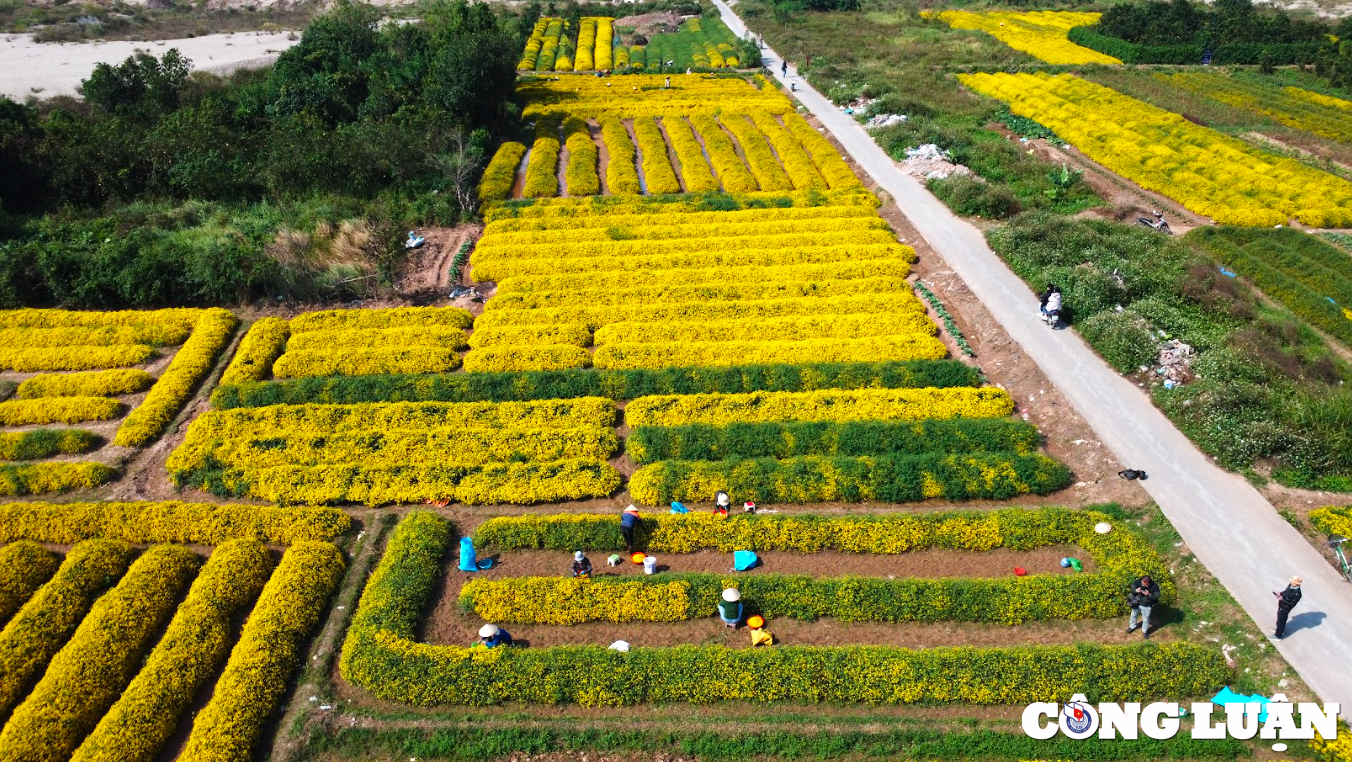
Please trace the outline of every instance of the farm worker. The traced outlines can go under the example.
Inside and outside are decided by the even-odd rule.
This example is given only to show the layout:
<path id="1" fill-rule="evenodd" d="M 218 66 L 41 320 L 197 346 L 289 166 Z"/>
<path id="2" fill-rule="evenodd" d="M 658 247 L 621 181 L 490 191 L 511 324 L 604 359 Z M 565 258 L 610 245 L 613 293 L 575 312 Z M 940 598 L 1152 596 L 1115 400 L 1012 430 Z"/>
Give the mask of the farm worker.
<path id="1" fill-rule="evenodd" d="M 730 588 L 722 591 L 722 600 L 718 605 L 719 617 L 727 627 L 736 628 L 741 620 L 743 607 L 740 601 L 740 594 L 738 590 Z"/>
<path id="2" fill-rule="evenodd" d="M 627 552 L 632 555 L 634 551 L 634 532 L 639 520 L 639 513 L 637 508 L 631 504 L 624 511 L 621 518 L 621 530 L 626 546 Z"/>
<path id="3" fill-rule="evenodd" d="M 715 496 L 715 503 L 712 514 L 727 517 L 730 503 L 729 495 L 724 491 L 718 490 Z"/>
<path id="4" fill-rule="evenodd" d="M 747 500 L 744 504 L 743 512 L 745 513 L 754 515 L 756 512 L 756 507 L 755 503 Z"/>
<path id="5" fill-rule="evenodd" d="M 589 578 L 592 574 L 592 565 L 583 552 L 579 550 L 575 553 L 573 562 L 571 566 L 572 574 L 573 578 Z"/>
<path id="6" fill-rule="evenodd" d="M 480 628 L 479 633 L 479 640 L 474 647 L 491 648 L 502 646 L 512 645 L 513 641 L 509 633 L 505 630 L 491 623 L 487 623 Z"/>
<path id="7" fill-rule="evenodd" d="M 749 617 L 747 622 L 750 629 L 751 644 L 753 647 L 774 645 L 774 640 L 773 636 L 769 631 L 764 628 L 765 622 L 764 618 L 758 615 L 754 615 Z"/>
<path id="8" fill-rule="evenodd" d="M 1131 583 L 1127 601 L 1131 609 L 1128 626 L 1126 633 L 1130 634 L 1138 628 L 1137 620 L 1139 614 L 1143 638 L 1148 639 L 1150 631 L 1149 620 L 1152 608 L 1158 601 L 1160 594 L 1160 589 L 1157 583 L 1148 575 L 1144 575 Z"/>
<path id="9" fill-rule="evenodd" d="M 787 61 L 782 59 L 781 64 L 781 72 L 782 76 L 787 76 Z"/>
<path id="10" fill-rule="evenodd" d="M 1279 593 L 1274 591 L 1274 596 L 1278 597 L 1278 610 L 1276 627 L 1274 635 L 1278 639 L 1283 639 L 1285 635 L 1285 630 L 1289 613 L 1298 604 L 1302 597 L 1301 586 L 1303 580 L 1298 577 L 1292 577 L 1287 588 Z"/>
<path id="11" fill-rule="evenodd" d="M 670 89 L 671 85 L 671 78 L 669 75 L 665 77 L 664 86 L 665 89 Z"/>

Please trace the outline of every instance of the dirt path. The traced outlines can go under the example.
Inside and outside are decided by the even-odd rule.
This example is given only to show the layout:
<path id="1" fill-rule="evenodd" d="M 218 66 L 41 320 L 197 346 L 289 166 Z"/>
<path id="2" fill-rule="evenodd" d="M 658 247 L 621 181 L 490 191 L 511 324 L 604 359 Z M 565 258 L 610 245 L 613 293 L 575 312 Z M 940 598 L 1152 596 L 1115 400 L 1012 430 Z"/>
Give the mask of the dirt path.
<path id="1" fill-rule="evenodd" d="M 451 267 L 454 257 L 466 240 L 477 239 L 483 229 L 482 225 L 466 224 L 453 227 L 432 227 L 416 231 L 426 239 L 426 243 L 405 258 L 395 279 L 395 289 L 400 295 L 417 303 L 446 299 L 453 281 Z"/>
<path id="2" fill-rule="evenodd" d="M 898 201 L 906 215 L 1027 354 L 1037 363 L 1120 459 L 1151 474 L 1144 486 L 1197 557 L 1216 576 L 1261 628 L 1271 626 L 1274 609 L 1270 590 L 1279 589 L 1293 573 L 1304 576 L 1305 612 L 1322 615 L 1320 626 L 1305 628 L 1274 645 L 1322 700 L 1341 702 L 1346 717 L 1352 704 L 1352 671 L 1328 669 L 1328 665 L 1352 663 L 1352 597 L 1346 584 L 1292 526 L 1286 523 L 1267 500 L 1240 476 L 1226 472 L 1197 450 L 1151 402 L 1146 394 L 1110 368 L 1072 331 L 1050 331 L 1036 316 L 1036 297 L 987 245 L 979 230 L 957 217 L 915 180 L 904 175 L 865 131 L 791 70 L 786 78 L 778 74 L 778 53 L 765 51 L 772 76 L 804 85 L 796 93 L 875 179 Z M 734 33 L 745 36 L 747 28 L 722 0 L 713 1 Z"/>

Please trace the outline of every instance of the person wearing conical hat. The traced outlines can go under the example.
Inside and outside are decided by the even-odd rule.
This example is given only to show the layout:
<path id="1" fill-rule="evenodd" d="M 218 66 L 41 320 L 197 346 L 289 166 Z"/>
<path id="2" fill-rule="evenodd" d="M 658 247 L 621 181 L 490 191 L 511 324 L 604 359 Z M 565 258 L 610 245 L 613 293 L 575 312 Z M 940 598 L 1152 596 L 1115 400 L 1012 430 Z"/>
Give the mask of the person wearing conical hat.
<path id="1" fill-rule="evenodd" d="M 479 641 L 472 646 L 476 648 L 493 648 L 501 646 L 513 645 L 513 640 L 510 634 L 505 630 L 491 623 L 487 623 L 479 629 Z"/>
<path id="2" fill-rule="evenodd" d="M 733 587 L 723 590 L 718 607 L 718 614 L 725 626 L 735 629 L 740 623 L 742 617 L 743 607 L 740 601 L 740 592 Z"/>
<path id="3" fill-rule="evenodd" d="M 1293 576 L 1290 581 L 1287 588 L 1281 592 L 1273 592 L 1278 600 L 1277 604 L 1278 608 L 1276 625 L 1274 636 L 1278 639 L 1284 639 L 1288 617 L 1292 609 L 1298 604 L 1302 597 L 1301 586 L 1303 580 L 1298 576 Z"/>
<path id="4" fill-rule="evenodd" d="M 634 532 L 638 524 L 639 518 L 639 510 L 631 503 L 623 512 L 621 518 L 621 532 L 623 536 L 626 547 L 627 553 L 631 555 L 634 553 Z"/>

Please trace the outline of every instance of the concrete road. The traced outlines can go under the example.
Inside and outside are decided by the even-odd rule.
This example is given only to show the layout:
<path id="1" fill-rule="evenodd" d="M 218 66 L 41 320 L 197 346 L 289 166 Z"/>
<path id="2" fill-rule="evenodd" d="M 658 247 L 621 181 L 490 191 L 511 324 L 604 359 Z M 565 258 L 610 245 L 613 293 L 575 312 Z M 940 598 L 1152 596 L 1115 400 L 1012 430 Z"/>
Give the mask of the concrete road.
<path id="1" fill-rule="evenodd" d="M 1244 479 L 1217 466 L 1199 450 L 1154 406 L 1146 394 L 1100 359 L 1073 330 L 1051 330 L 1038 318 L 1038 299 L 989 247 L 980 231 L 952 213 L 918 181 L 904 174 L 861 126 L 814 89 L 790 65 L 787 78 L 780 75 L 781 57 L 767 48 L 765 65 L 788 89 L 791 82 L 797 86 L 797 98 L 816 115 L 856 161 L 893 198 L 922 235 L 1081 414 L 1122 463 L 1150 474 L 1143 484 L 1194 553 L 1270 637 L 1277 613 L 1272 592 L 1283 589 L 1291 575 L 1304 577 L 1303 600 L 1292 615 L 1302 625 L 1274 645 L 1324 702 L 1340 702 L 1343 717 L 1352 717 L 1352 588 L 1293 527 L 1282 519 L 1271 504 Z M 731 31 L 745 38 L 748 29 L 722 0 L 714 0 Z"/>

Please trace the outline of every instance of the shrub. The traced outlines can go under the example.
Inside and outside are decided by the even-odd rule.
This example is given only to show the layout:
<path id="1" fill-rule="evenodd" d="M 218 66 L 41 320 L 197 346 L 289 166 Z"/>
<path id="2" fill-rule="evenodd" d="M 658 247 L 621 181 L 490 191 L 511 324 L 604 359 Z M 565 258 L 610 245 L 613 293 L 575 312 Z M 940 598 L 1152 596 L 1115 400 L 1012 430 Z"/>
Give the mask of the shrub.
<path id="1" fill-rule="evenodd" d="M 955 212 L 961 215 L 991 219 L 1005 219 L 1021 212 L 1019 201 L 1008 188 L 986 182 L 980 178 L 967 175 L 955 174 L 946 178 L 930 180 L 927 185 L 934 194 Z"/>
<path id="2" fill-rule="evenodd" d="M 947 354 L 947 349 L 939 339 L 924 333 L 886 336 L 875 336 L 856 339 L 820 338 L 783 341 L 770 340 L 607 344 L 599 346 L 592 360 L 597 367 L 611 369 L 735 365 L 743 363 L 763 364 L 788 363 L 800 358 L 809 358 L 830 362 L 869 362 L 943 359 Z"/>
<path id="3" fill-rule="evenodd" d="M 1152 366 L 1158 358 L 1158 344 L 1152 328 L 1139 314 L 1131 310 L 1121 311 L 1105 310 L 1094 315 L 1079 325 L 1086 339 L 1114 368 L 1124 373 L 1133 373 L 1141 366 Z"/>
<path id="4" fill-rule="evenodd" d="M 230 540 L 215 548 L 144 666 L 75 753 L 72 762 L 152 762 L 175 731 L 182 716 L 189 710 L 198 692 L 212 680 L 229 653 L 233 620 L 244 614 L 264 586 L 273 564 L 266 548 L 255 540 Z"/>
<path id="5" fill-rule="evenodd" d="M 326 350 L 352 349 L 365 350 L 380 349 L 387 350 L 416 348 L 465 349 L 468 345 L 465 333 L 460 328 L 433 326 L 415 326 L 387 328 L 367 328 L 351 330 L 319 330 L 300 333 L 290 339 L 286 346 L 287 355 L 300 351 L 320 352 Z"/>
<path id="6" fill-rule="evenodd" d="M 470 347 L 505 346 L 515 345 L 522 346 L 555 345 L 564 344 L 587 348 L 592 342 L 592 332 L 583 324 L 559 324 L 496 328 L 487 328 L 475 331 L 469 338 L 468 343 Z"/>
<path id="7" fill-rule="evenodd" d="M 600 182 L 598 172 L 598 151 L 587 124 L 584 120 L 571 115 L 564 121 L 563 128 L 566 145 L 569 153 L 567 166 L 565 170 L 566 192 L 571 196 L 583 196 L 594 195 L 600 192 Z"/>
<path id="8" fill-rule="evenodd" d="M 194 327 L 192 335 L 179 350 L 168 367 L 160 377 L 140 405 L 130 413 L 119 428 L 113 443 L 122 446 L 143 446 L 160 435 L 187 401 L 194 388 L 212 368 L 216 358 L 228 343 L 238 322 L 234 314 L 222 309 L 211 309 L 203 312 Z"/>
<path id="9" fill-rule="evenodd" d="M 154 383 L 155 379 L 144 371 L 137 369 L 124 369 L 65 374 L 41 374 L 33 376 L 23 382 L 17 390 L 17 399 L 30 399 L 48 397 L 71 397 L 102 396 L 107 397 L 144 391 Z"/>
<path id="10" fill-rule="evenodd" d="M 70 551 L 52 579 L 40 588 L 18 612 L 0 634 L 0 714 L 8 715 L 46 669 L 48 661 L 60 650 L 83 619 L 91 604 L 122 576 L 133 556 L 132 547 L 121 541 L 98 539 L 80 543 Z"/>
<path id="11" fill-rule="evenodd" d="M 280 318 L 266 317 L 256 321 L 242 339 L 233 359 L 220 379 L 222 385 L 264 380 L 269 376 L 273 364 L 285 350 L 290 333 L 288 321 Z"/>
<path id="12" fill-rule="evenodd" d="M 13 400 L 0 403 L 0 426 L 39 425 L 53 423 L 75 423 L 94 420 L 107 420 L 117 417 L 125 407 L 121 402 L 103 397 L 80 396 L 76 397 L 47 397 L 25 400 Z"/>
<path id="13" fill-rule="evenodd" d="M 249 761 L 267 720 L 284 696 L 288 683 L 303 660 L 303 648 L 306 637 L 320 619 L 346 568 L 340 551 L 329 543 L 301 542 L 289 548 L 260 595 L 214 689 L 211 700 L 196 716 L 192 732 L 178 758 L 187 762 L 203 762 L 207 760 Z"/>
<path id="14" fill-rule="evenodd" d="M 621 400 L 660 394 L 741 393 L 757 391 L 805 391 L 821 389 L 940 387 L 976 386 L 979 382 L 979 370 L 956 360 L 780 365 L 618 370 L 573 369 L 559 371 L 339 378 L 306 378 L 283 382 L 222 386 L 213 393 L 212 404 L 217 410 L 308 403 L 339 404 L 385 401 L 505 402 L 539 399 L 562 399 L 593 396 Z"/>
<path id="15" fill-rule="evenodd" d="M 592 356 L 589 351 L 581 347 L 565 344 L 542 344 L 525 346 L 503 345 L 493 345 L 475 349 L 465 356 L 464 364 L 466 373 L 502 373 L 518 371 L 554 371 L 568 369 L 586 368 L 591 364 Z"/>
<path id="16" fill-rule="evenodd" d="M 478 193 L 480 202 L 486 204 L 507 199 L 511 196 L 519 167 L 527 149 L 523 144 L 513 141 L 506 141 L 501 145 L 484 171 Z"/>
<path id="17" fill-rule="evenodd" d="M 672 427 L 635 427 L 626 438 L 625 450 L 638 465 L 661 460 L 716 460 L 733 457 L 758 457 L 787 458 L 807 455 L 852 456 L 907 454 L 1012 452 L 1024 455 L 1034 453 L 1041 440 L 1037 429 L 1029 423 L 1005 419 L 954 419 L 938 421 L 893 422 L 883 421 L 738 423 L 721 426 L 700 424 Z"/>
<path id="18" fill-rule="evenodd" d="M 198 557 L 184 546 L 170 545 L 150 548 L 135 561 L 117 586 L 96 601 L 69 641 L 52 659 L 46 672 L 0 733 L 0 754 L 9 759 L 67 759 L 108 710 L 141 667 L 143 652 L 173 613 L 183 590 L 187 587 L 200 562 Z"/>
<path id="19" fill-rule="evenodd" d="M 401 307 L 385 309 L 354 309 L 319 311 L 301 314 L 290 320 L 290 330 L 293 335 L 314 331 L 344 331 L 382 329 L 405 327 L 431 327 L 468 328 L 475 320 L 469 311 L 454 307 Z"/>
<path id="20" fill-rule="evenodd" d="M 0 369 L 21 372 L 48 371 L 72 371 L 133 366 L 148 362 L 155 354 L 151 347 L 144 345 L 114 345 L 110 346 L 69 346 L 45 348 L 0 348 Z"/>
<path id="21" fill-rule="evenodd" d="M 351 527 L 351 519 L 343 512 L 332 508 L 286 508 L 269 506 L 225 505 L 169 501 L 163 502 L 42 503 L 38 502 L 0 504 L 0 542 L 26 540 L 58 544 L 70 544 L 97 538 L 117 539 L 135 543 L 173 543 L 217 545 L 232 539 L 248 539 L 273 544 L 288 545 L 299 541 L 332 539 L 343 534 Z"/>
<path id="22" fill-rule="evenodd" d="M 1065 487 L 1070 479 L 1069 468 L 1043 455 L 973 454 L 969 455 L 884 455 L 869 457 L 804 456 L 780 460 L 764 458 L 711 461 L 661 461 L 641 468 L 630 478 L 629 491 L 636 501 L 650 505 L 705 499 L 721 489 L 748 501 L 772 503 L 861 502 L 906 503 L 941 497 L 951 500 L 982 499 L 1006 499 L 1025 494 L 1047 494 Z"/>
<path id="23" fill-rule="evenodd" d="M 1310 512 L 1309 517 L 1312 525 L 1321 532 L 1330 535 L 1339 535 L 1345 537 L 1352 537 L 1352 507 L 1323 507 Z"/>
<path id="24" fill-rule="evenodd" d="M 35 592 L 52 577 L 61 563 L 56 554 L 32 541 L 20 541 L 11 543 L 0 549 L 0 627 L 4 626 L 19 608 L 32 597 Z"/>
<path id="25" fill-rule="evenodd" d="M 617 117 L 603 117 L 599 119 L 602 130 L 602 136 L 608 152 L 606 171 L 607 188 L 612 195 L 638 195 L 641 189 L 636 170 L 636 152 L 628 131 Z"/>
<path id="26" fill-rule="evenodd" d="M 96 448 L 100 441 L 94 433 L 79 429 L 36 429 L 22 432 L 0 433 L 0 461 L 40 460 L 59 454 L 78 454 L 87 452 Z"/>
<path id="27" fill-rule="evenodd" d="M 541 117 L 536 120 L 535 131 L 535 140 L 531 150 L 524 183 L 523 194 L 524 198 L 535 198 L 558 195 L 559 189 L 557 167 L 560 150 L 558 118 L 553 117 Z"/>
<path id="28" fill-rule="evenodd" d="M 1013 403 L 1007 392 L 1001 389 L 985 388 L 828 390 L 804 392 L 755 392 L 747 394 L 718 394 L 649 396 L 633 400 L 625 409 L 626 422 L 631 426 L 666 426 L 705 423 L 717 425 L 743 422 L 803 421 L 906 420 L 965 418 L 1000 418 L 1012 413 Z"/>
<path id="29" fill-rule="evenodd" d="M 20 496 L 24 495 L 65 492 L 74 489 L 86 489 L 99 486 L 116 478 L 118 472 L 115 468 L 99 462 L 63 462 L 54 462 L 0 466 L 0 495 Z"/>
<path id="30" fill-rule="evenodd" d="M 278 359 L 273 367 L 273 374 L 278 378 L 290 378 L 306 376 L 357 375 L 379 375 L 395 373 L 440 373 L 454 370 L 460 366 L 461 360 L 455 350 L 426 346 L 382 349 L 329 348 L 306 351 L 289 350 Z"/>

